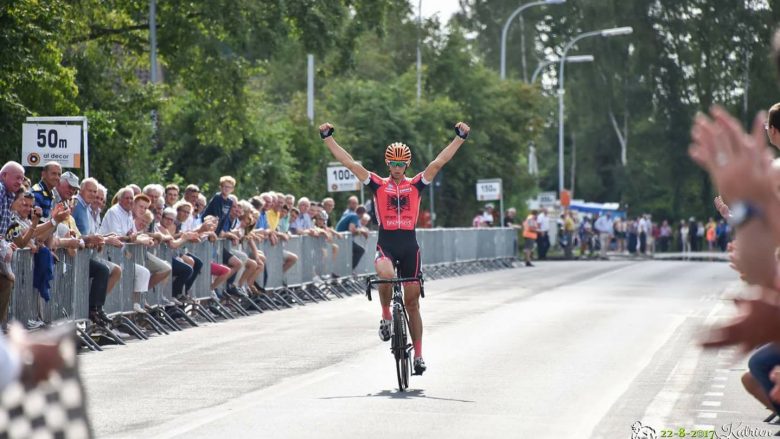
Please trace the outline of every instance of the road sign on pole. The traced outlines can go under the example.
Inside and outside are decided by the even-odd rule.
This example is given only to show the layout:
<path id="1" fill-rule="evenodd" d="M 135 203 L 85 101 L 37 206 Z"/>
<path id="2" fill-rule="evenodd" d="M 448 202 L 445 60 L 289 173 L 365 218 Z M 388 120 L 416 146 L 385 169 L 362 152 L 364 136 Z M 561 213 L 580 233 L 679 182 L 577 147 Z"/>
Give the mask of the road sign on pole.
<path id="1" fill-rule="evenodd" d="M 88 148 L 88 126 L 86 117 L 80 116 L 78 117 L 28 117 L 23 126 L 22 150 L 21 165 L 31 167 L 39 167 L 51 161 L 60 163 L 63 168 L 81 168 L 82 150 L 82 135 L 83 138 L 85 178 L 89 176 Z M 78 122 L 82 125 L 67 125 L 66 122 Z"/>
<path id="2" fill-rule="evenodd" d="M 327 188 L 328 192 L 356 191 L 361 190 L 362 184 L 348 168 L 339 164 L 331 163 L 327 169 Z"/>
<path id="3" fill-rule="evenodd" d="M 499 177 L 498 179 L 486 179 L 478 180 L 476 186 L 477 199 L 480 201 L 485 201 L 500 200 L 500 218 L 501 224 L 499 225 L 503 227 L 504 221 L 503 194 L 502 185 L 502 181 Z"/>

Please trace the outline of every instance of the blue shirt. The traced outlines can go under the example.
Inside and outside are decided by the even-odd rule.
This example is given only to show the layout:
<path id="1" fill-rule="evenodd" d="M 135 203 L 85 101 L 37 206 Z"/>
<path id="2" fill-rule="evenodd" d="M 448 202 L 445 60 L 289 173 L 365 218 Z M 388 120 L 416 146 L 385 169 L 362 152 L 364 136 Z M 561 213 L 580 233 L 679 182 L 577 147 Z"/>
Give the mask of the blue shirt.
<path id="1" fill-rule="evenodd" d="M 54 195 L 52 190 L 48 188 L 42 180 L 33 186 L 32 190 L 35 200 L 35 205 L 41 208 L 42 212 L 42 218 L 46 219 L 50 217 L 50 211 L 54 204 Z"/>
<path id="2" fill-rule="evenodd" d="M 94 227 L 90 227 L 91 216 L 89 211 L 89 207 L 80 195 L 77 196 L 77 201 L 72 213 L 73 218 L 80 233 L 85 236 L 94 234 Z"/>
<path id="3" fill-rule="evenodd" d="M 350 232 L 349 224 L 354 224 L 356 228 L 360 226 L 360 220 L 357 214 L 353 212 L 349 211 L 344 214 L 335 227 L 337 232 Z"/>
<path id="4" fill-rule="evenodd" d="M 206 216 L 214 216 L 218 218 L 218 224 L 216 230 L 217 234 L 222 231 L 229 231 L 230 229 L 229 213 L 233 203 L 231 199 L 222 197 L 221 193 L 217 193 L 211 200 L 201 215 L 201 219 L 205 219 Z"/>
<path id="5" fill-rule="evenodd" d="M 256 229 L 262 230 L 269 229 L 269 225 L 267 219 L 266 212 L 262 211 L 259 216 L 255 226 L 255 230 Z"/>

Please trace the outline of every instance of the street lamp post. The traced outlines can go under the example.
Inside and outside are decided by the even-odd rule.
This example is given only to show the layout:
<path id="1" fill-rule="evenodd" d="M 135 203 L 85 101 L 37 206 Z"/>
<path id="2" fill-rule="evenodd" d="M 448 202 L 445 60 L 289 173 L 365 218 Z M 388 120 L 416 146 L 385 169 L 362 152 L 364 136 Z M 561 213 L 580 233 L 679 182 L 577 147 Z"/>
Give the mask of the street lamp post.
<path id="1" fill-rule="evenodd" d="M 420 46 L 421 24 L 421 12 L 422 0 L 419 0 L 418 5 L 417 28 L 417 58 L 416 62 L 417 76 L 417 95 L 416 95 L 418 105 L 421 98 L 421 50 Z"/>
<path id="2" fill-rule="evenodd" d="M 530 83 L 533 84 L 540 73 L 547 67 L 560 61 L 560 59 L 555 59 L 551 60 L 546 60 L 539 64 L 532 75 Z M 566 63 L 572 63 L 593 62 L 594 60 L 593 55 L 575 55 L 566 57 L 565 60 Z"/>
<path id="3" fill-rule="evenodd" d="M 558 141 L 559 157 L 559 197 L 562 192 L 564 184 L 564 149 L 563 144 L 564 122 L 564 68 L 567 52 L 575 44 L 582 39 L 595 36 L 610 37 L 630 34 L 634 31 L 632 27 L 620 27 L 588 32 L 579 35 L 569 42 L 564 48 L 560 61 L 558 84 L 559 118 L 559 137 Z"/>
<path id="4" fill-rule="evenodd" d="M 536 1 L 521 6 L 514 11 L 505 22 L 502 31 L 500 53 L 500 76 L 503 81 L 506 76 L 506 41 L 509 27 L 513 19 L 520 14 L 526 9 L 533 6 L 553 4 L 560 4 L 565 3 L 566 0 L 542 0 Z M 524 46 L 523 48 L 523 57 L 525 57 Z M 522 63 L 525 64 L 524 58 Z"/>

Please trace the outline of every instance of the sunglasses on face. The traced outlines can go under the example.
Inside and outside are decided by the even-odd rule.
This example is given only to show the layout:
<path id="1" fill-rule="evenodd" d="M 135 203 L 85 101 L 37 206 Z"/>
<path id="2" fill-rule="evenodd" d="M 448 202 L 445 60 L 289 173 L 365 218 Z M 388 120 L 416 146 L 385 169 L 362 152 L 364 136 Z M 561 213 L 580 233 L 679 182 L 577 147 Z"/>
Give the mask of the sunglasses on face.
<path id="1" fill-rule="evenodd" d="M 388 166 L 393 167 L 404 167 L 406 166 L 406 162 L 402 161 L 388 161 Z"/>

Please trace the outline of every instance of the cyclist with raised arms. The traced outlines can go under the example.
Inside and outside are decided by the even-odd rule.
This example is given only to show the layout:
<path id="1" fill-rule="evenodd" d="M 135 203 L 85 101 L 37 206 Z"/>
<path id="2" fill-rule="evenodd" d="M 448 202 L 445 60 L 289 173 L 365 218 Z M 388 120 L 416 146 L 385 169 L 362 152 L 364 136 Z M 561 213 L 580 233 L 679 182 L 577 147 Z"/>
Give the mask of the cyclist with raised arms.
<path id="1" fill-rule="evenodd" d="M 385 178 L 368 171 L 333 139 L 334 126 L 329 123 L 322 124 L 319 128 L 321 137 L 334 157 L 346 167 L 365 185 L 369 186 L 374 194 L 375 213 L 379 224 L 379 232 L 375 260 L 375 267 L 378 276 L 383 279 L 395 278 L 395 266 L 401 278 L 418 277 L 420 273 L 420 253 L 415 231 L 422 192 L 446 163 L 450 161 L 468 136 L 470 127 L 462 121 L 455 125 L 456 136 L 423 171 L 412 178 L 406 178 L 405 173 L 411 162 L 412 155 L 408 145 L 398 142 L 388 145 L 385 152 L 385 162 L 389 169 L 390 176 Z M 409 316 L 410 331 L 414 349 L 414 374 L 422 374 L 426 369 L 421 346 L 423 327 L 419 308 L 420 282 L 404 283 L 404 304 Z M 390 284 L 381 284 L 379 290 L 382 313 L 378 335 L 382 341 L 390 341 L 391 315 L 390 311 L 392 288 Z"/>

